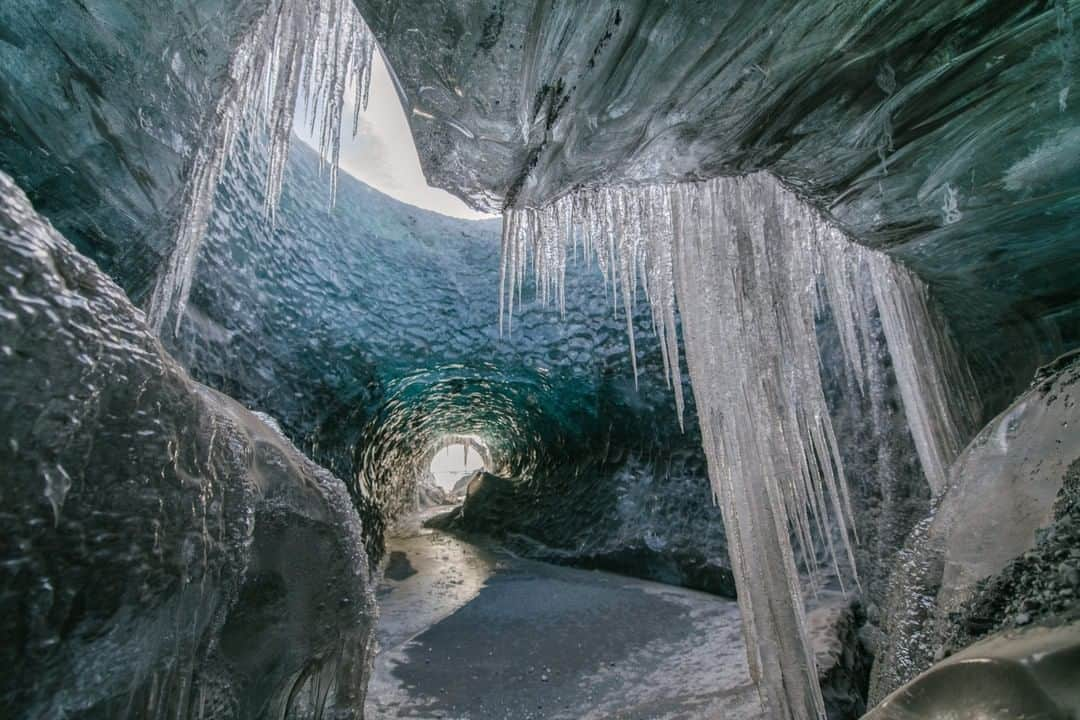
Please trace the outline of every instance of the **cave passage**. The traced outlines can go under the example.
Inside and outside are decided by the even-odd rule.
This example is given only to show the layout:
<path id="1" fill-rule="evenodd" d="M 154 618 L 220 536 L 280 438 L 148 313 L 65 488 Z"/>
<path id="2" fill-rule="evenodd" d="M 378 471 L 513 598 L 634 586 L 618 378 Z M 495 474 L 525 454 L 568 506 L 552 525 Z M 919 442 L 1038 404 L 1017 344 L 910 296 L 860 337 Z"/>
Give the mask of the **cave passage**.
<path id="1" fill-rule="evenodd" d="M 328 718 L 912 720 L 924 717 L 1073 717 L 1080 709 L 1080 107 L 1077 94 L 1080 0 L 892 3 L 470 0 L 6 0 L 0 4 L 0 663 L 0 715 L 31 720 Z"/>
<path id="2" fill-rule="evenodd" d="M 525 559 L 488 542 L 473 543 L 435 530 L 416 528 L 388 539 L 389 564 L 379 592 L 381 614 L 376 634 L 382 651 L 376 658 L 368 699 L 371 717 L 492 718 L 602 718 L 632 716 L 757 718 L 756 693 L 749 679 L 736 602 L 707 594 L 607 573 L 568 568 Z"/>

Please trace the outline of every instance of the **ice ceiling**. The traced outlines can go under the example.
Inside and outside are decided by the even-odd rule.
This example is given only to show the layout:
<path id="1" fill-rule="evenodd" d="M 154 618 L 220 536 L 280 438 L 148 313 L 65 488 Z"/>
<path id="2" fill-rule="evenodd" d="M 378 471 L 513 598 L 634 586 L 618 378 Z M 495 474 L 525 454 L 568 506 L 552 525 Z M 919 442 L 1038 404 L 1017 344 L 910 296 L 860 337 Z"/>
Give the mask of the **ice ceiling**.
<path id="1" fill-rule="evenodd" d="M 479 207 L 498 208 L 503 201 L 538 206 L 582 185 L 710 177 L 767 168 L 835 217 L 864 243 L 889 250 L 932 281 L 968 349 L 987 372 L 1029 375 L 1033 342 L 1048 356 L 1078 340 L 1077 297 L 1071 269 L 1077 261 L 1077 184 L 1080 179 L 1074 2 L 937 2 L 855 4 L 774 1 L 729 3 L 632 0 L 571 3 L 461 1 L 429 7 L 384 0 L 356 0 L 383 46 L 407 99 L 422 160 L 431 182 L 465 195 Z"/>
<path id="2" fill-rule="evenodd" d="M 698 177 L 768 168 L 831 214 L 865 243 L 888 249 L 931 281 L 973 362 L 1005 403 L 1036 362 L 1077 343 L 1077 295 L 1071 280 L 1076 258 L 1078 161 L 1075 2 L 929 2 L 863 6 L 808 2 L 721 3 L 635 1 L 549 4 L 512 0 L 405 4 L 391 0 L 358 0 L 357 6 L 377 37 L 393 69 L 429 180 L 490 211 L 505 199 L 536 205 L 584 184 Z M 146 228 L 163 227 L 211 98 L 218 92 L 232 37 L 260 10 L 260 2 L 130 2 L 98 0 L 44 13 L 16 2 L 5 7 L 2 53 L 5 64 L 0 158 L 42 210 L 139 298 L 167 239 Z M 166 13 L 179 15 L 173 28 L 154 20 Z M 20 152 L 26 139 L 47 151 Z M 44 32 L 54 44 L 26 42 Z M 133 32 L 142 40 L 137 48 L 123 41 Z"/>

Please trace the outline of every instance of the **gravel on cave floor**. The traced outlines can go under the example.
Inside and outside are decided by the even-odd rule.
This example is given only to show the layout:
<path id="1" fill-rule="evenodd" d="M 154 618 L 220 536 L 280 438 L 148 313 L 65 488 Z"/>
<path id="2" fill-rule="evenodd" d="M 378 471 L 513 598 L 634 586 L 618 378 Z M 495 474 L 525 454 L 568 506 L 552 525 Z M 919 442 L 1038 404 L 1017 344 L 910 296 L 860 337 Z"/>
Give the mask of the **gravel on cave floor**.
<path id="1" fill-rule="evenodd" d="M 736 602 L 703 593 L 611 574 L 555 566 L 518 558 L 497 548 L 474 545 L 439 531 L 417 529 L 387 540 L 392 566 L 379 590 L 381 616 L 377 632 L 380 645 L 368 697 L 368 718 L 455 718 L 474 720 L 497 718 L 636 719 L 759 718 L 758 698 L 748 676 Z"/>

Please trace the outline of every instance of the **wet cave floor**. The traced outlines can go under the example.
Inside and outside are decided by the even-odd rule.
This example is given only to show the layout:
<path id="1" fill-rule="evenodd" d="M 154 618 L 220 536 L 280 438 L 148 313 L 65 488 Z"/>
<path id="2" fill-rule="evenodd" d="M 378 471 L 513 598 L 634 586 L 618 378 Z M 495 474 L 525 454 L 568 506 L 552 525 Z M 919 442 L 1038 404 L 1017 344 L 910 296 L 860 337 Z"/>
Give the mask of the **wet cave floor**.
<path id="1" fill-rule="evenodd" d="M 534 718 L 667 720 L 718 717 L 734 720 L 758 717 L 757 696 L 748 676 L 737 603 L 716 596 L 602 572 L 572 569 L 519 558 L 492 544 L 476 545 L 440 531 L 417 527 L 386 540 L 389 560 L 378 594 L 381 612 L 377 633 L 379 645 L 365 713 L 368 718 L 525 719 Z"/>

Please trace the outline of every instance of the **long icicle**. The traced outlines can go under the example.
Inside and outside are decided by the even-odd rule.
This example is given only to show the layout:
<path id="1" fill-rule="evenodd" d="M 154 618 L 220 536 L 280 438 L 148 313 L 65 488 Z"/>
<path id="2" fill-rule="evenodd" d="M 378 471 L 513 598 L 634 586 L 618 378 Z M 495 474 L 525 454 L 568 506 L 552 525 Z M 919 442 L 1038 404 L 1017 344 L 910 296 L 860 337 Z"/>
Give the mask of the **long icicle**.
<path id="1" fill-rule="evenodd" d="M 870 321 L 859 290 L 872 282 L 897 372 L 917 443 L 927 445 L 941 427 L 944 448 L 927 450 L 923 463 L 930 478 L 954 456 L 975 400 L 965 370 L 920 281 L 887 257 L 859 246 L 767 173 L 695 183 L 579 190 L 542 208 L 507 209 L 504 221 L 503 272 L 510 282 L 501 283 L 500 319 L 519 303 L 531 248 L 539 302 L 548 303 L 581 236 L 585 262 L 596 261 L 615 308 L 623 305 L 636 378 L 632 319 L 639 277 L 651 309 L 667 381 L 674 390 L 681 424 L 683 408 L 676 318 L 680 319 L 687 366 L 696 404 L 714 497 L 722 508 L 742 613 L 750 666 L 770 718 L 823 718 L 824 709 L 805 626 L 801 580 L 794 557 L 798 548 L 812 589 L 819 585 L 815 548 L 823 545 L 842 584 L 841 557 L 857 584 L 852 507 L 820 376 L 815 311 L 827 301 L 839 330 L 843 354 L 862 392 L 880 391 L 880 383 L 863 379 L 871 364 Z M 959 397 L 950 396 L 949 388 L 962 388 Z M 926 387 L 928 402 L 916 403 Z"/>
<path id="2" fill-rule="evenodd" d="M 204 134 L 208 140 L 197 149 L 183 192 L 182 209 L 175 226 L 167 258 L 160 269 L 147 306 L 147 322 L 160 335 L 169 314 L 175 317 L 173 331 L 177 333 L 189 295 L 197 257 L 206 233 L 216 191 L 239 132 L 254 128 L 263 117 L 270 140 L 264 204 L 268 219 L 274 223 L 290 146 L 297 99 L 304 96 L 312 122 L 321 128 L 318 151 L 322 162 L 331 167 L 330 202 L 332 207 L 336 194 L 342 116 L 350 77 L 356 85 L 357 103 L 366 106 L 370 81 L 371 63 L 377 42 L 350 0 L 269 0 L 267 7 L 240 39 L 232 53 L 227 70 L 227 81 Z M 354 133 L 359 115 L 354 114 Z"/>

